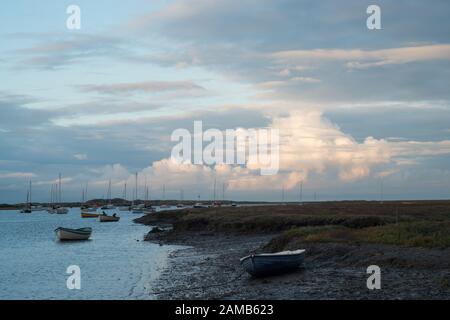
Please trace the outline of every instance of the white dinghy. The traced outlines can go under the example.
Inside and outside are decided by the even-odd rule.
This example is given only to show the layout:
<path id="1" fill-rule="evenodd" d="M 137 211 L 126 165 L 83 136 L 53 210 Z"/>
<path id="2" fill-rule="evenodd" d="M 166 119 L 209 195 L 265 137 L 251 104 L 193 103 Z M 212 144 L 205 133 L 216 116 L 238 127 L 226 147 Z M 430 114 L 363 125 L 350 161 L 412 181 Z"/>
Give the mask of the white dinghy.
<path id="1" fill-rule="evenodd" d="M 71 241 L 84 240 L 88 240 L 90 237 L 92 232 L 92 228 L 88 228 L 72 229 L 60 227 L 56 229 L 55 230 L 56 235 L 60 241 Z"/>

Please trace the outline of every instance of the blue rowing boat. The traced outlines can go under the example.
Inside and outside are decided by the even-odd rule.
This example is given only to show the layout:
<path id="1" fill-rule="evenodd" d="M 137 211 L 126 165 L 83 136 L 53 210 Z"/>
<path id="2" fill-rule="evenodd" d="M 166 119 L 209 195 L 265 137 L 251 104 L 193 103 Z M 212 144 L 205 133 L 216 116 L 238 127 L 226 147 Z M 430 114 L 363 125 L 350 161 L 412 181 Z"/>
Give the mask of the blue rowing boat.
<path id="1" fill-rule="evenodd" d="M 305 256 L 305 250 L 298 250 L 294 251 L 286 251 L 275 253 L 267 253 L 250 255 L 240 259 L 241 264 L 248 273 L 255 277 L 267 276 L 289 272 L 294 271 L 300 267 L 303 264 Z"/>

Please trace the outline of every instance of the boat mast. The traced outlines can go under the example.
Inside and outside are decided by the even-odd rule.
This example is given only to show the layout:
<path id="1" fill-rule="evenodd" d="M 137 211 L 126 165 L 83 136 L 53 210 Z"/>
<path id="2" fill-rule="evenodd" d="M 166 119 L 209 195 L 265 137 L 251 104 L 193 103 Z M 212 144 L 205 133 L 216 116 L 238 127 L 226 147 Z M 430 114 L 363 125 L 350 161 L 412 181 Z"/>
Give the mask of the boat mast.
<path id="1" fill-rule="evenodd" d="M 30 179 L 29 184 L 29 204 L 31 208 L 32 198 L 32 183 Z"/>
<path id="2" fill-rule="evenodd" d="M 213 202 L 216 202 L 216 177 L 214 180 L 213 198 Z"/>
<path id="3" fill-rule="evenodd" d="M 59 183 L 58 198 L 58 203 L 61 203 L 62 198 L 61 195 L 61 173 L 59 173 Z"/>
<path id="4" fill-rule="evenodd" d="M 300 182 L 300 186 L 299 189 L 300 187 L 299 196 L 299 202 L 302 203 L 303 189 L 303 181 Z"/>
<path id="5" fill-rule="evenodd" d="M 111 204 L 111 179 L 109 179 L 108 190 L 108 195 L 107 193 L 108 200 L 108 204 Z"/>

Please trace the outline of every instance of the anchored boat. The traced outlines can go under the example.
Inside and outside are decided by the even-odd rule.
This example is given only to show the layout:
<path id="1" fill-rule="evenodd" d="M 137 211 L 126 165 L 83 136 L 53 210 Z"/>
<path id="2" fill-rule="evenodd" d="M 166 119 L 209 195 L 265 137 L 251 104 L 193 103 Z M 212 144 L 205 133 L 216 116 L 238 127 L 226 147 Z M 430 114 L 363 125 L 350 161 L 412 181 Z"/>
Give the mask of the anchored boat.
<path id="1" fill-rule="evenodd" d="M 102 222 L 116 222 L 120 220 L 120 217 L 119 217 L 114 214 L 113 216 L 109 216 L 105 214 L 101 214 L 103 215 L 99 215 L 99 221 Z"/>
<path id="2" fill-rule="evenodd" d="M 96 218 L 100 215 L 98 213 L 82 212 L 81 214 L 81 218 Z"/>
<path id="3" fill-rule="evenodd" d="M 266 276 L 294 271 L 300 267 L 304 261 L 305 254 L 305 250 L 290 251 L 286 251 L 275 253 L 267 253 L 250 255 L 240 259 L 241 264 L 248 273 L 255 277 Z"/>
<path id="4" fill-rule="evenodd" d="M 72 229 L 60 227 L 54 230 L 57 236 L 60 241 L 65 241 L 84 240 L 88 240 L 91 235 L 92 231 L 92 228 L 88 228 Z"/>

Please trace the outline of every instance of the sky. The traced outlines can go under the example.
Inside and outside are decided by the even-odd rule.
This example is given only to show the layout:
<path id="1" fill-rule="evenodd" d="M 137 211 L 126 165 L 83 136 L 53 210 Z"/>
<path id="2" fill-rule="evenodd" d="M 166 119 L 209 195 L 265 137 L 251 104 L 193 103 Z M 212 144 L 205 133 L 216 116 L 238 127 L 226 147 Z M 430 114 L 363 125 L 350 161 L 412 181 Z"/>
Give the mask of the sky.
<path id="1" fill-rule="evenodd" d="M 443 0 L 424 1 L 412 0 L 382 1 L 349 0 L 345 1 L 279 0 L 215 0 L 43 1 L 19 0 L 2 3 L 0 15 L 0 203 L 25 202 L 28 182 L 33 181 L 33 201 L 49 202 L 51 186 L 62 173 L 63 201 L 79 201 L 87 184 L 89 198 L 105 198 L 110 179 L 113 197 L 122 196 L 125 182 L 131 199 L 135 172 L 139 173 L 138 197 L 143 198 L 147 184 L 151 199 L 161 199 L 165 188 L 165 199 L 180 199 L 182 189 L 185 199 L 212 199 L 215 180 L 217 197 L 238 200 L 281 201 L 284 188 L 284 201 L 297 201 L 301 184 L 304 200 L 449 199 L 450 189 L 450 2 Z M 201 165 L 175 163 L 170 156 L 175 143 L 170 138 L 174 130 L 181 128 L 193 131 L 194 121 L 202 121 L 205 129 L 272 128 L 280 133 L 280 169 L 277 175 L 264 176 L 249 165 Z M 381 30 L 368 30 L 366 8 L 375 3 L 381 8 Z M 77 5 L 81 10 L 81 30 L 69 30 L 66 25 L 68 5 Z"/>

